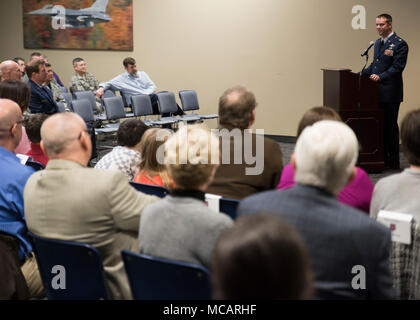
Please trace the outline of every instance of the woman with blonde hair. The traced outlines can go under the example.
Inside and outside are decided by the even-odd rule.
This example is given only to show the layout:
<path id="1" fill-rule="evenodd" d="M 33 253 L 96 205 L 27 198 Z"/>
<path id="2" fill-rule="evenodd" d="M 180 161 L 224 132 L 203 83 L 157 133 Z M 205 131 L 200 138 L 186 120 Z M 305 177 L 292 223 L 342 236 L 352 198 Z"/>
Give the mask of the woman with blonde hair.
<path id="1" fill-rule="evenodd" d="M 158 151 L 168 139 L 171 134 L 169 130 L 156 128 L 146 130 L 140 142 L 140 147 L 141 159 L 139 165 L 139 171 L 133 181 L 139 183 L 162 186 L 168 188 L 173 188 L 173 181 L 169 174 L 167 169 L 162 161 L 159 161 L 159 156 Z"/>
<path id="2" fill-rule="evenodd" d="M 140 253 L 158 257 L 199 264 L 210 269 L 212 253 L 216 242 L 222 231 L 233 224 L 229 216 L 211 209 L 205 204 L 205 192 L 212 181 L 218 165 L 219 141 L 210 131 L 201 126 L 182 126 L 175 134 L 171 136 L 165 144 L 165 163 L 176 185 L 170 195 L 148 206 L 143 210 L 140 221 L 139 241 L 140 245 Z"/>

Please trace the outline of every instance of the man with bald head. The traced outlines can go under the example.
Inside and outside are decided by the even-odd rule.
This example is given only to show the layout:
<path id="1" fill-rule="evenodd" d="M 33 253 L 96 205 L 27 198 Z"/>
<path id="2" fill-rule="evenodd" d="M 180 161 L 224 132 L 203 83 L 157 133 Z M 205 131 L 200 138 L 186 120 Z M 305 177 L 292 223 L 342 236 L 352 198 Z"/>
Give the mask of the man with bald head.
<path id="1" fill-rule="evenodd" d="M 13 101 L 6 99 L 0 99 L 0 185 L 0 241 L 8 247 L 14 258 L 16 270 L 13 273 L 18 276 L 10 277 L 4 275 L 4 271 L 9 269 L 4 267 L 7 262 L 4 258 L 0 259 L 0 285 L 2 288 L 0 291 L 4 297 L 4 286 L 9 287 L 10 297 L 20 294 L 16 290 L 21 287 L 20 282 L 26 287 L 25 280 L 19 270 L 21 267 L 31 294 L 34 296 L 42 292 L 42 283 L 38 271 L 35 259 L 32 254 L 32 247 L 27 235 L 27 229 L 25 221 L 23 197 L 23 193 L 24 187 L 33 170 L 21 164 L 19 160 L 13 152 L 18 145 L 22 135 L 22 126 L 23 118 L 20 107 Z"/>
<path id="2" fill-rule="evenodd" d="M 138 227 L 141 212 L 146 205 L 159 199 L 139 192 L 130 186 L 126 178 L 121 172 L 96 170 L 87 167 L 91 154 L 92 146 L 86 125 L 82 118 L 74 113 L 58 113 L 48 118 L 41 127 L 41 149 L 46 152 L 50 160 L 45 170 L 36 173 L 29 179 L 24 191 L 26 218 L 29 230 L 42 237 L 82 242 L 92 245 L 100 251 L 104 266 L 107 285 L 112 299 L 131 299 L 131 294 L 120 253 L 124 249 L 138 252 Z"/>
<path id="3" fill-rule="evenodd" d="M 1 81 L 10 80 L 21 80 L 22 74 L 19 65 L 15 62 L 11 60 L 5 60 L 7 61 L 3 61 L 0 65 L 0 70 L 2 75 L 1 79 L 3 80 Z"/>

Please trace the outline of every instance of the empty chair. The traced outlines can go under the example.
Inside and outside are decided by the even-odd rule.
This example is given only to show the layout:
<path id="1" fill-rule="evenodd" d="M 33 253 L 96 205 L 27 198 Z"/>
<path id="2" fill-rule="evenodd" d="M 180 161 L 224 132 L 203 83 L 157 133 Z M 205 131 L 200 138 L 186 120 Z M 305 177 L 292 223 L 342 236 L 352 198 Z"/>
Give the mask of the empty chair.
<path id="1" fill-rule="evenodd" d="M 90 104 L 88 100 L 84 99 L 80 99 L 82 100 L 73 100 L 73 111 L 81 116 L 86 123 L 93 123 L 95 120 L 95 118 L 91 108 L 90 109 Z M 96 134 L 101 133 L 107 133 L 116 132 L 119 128 L 116 126 L 105 125 L 105 127 L 103 128 L 95 128 L 95 132 Z"/>
<path id="2" fill-rule="evenodd" d="M 166 188 L 161 186 L 138 183 L 131 181 L 130 180 L 130 184 L 137 190 L 150 195 L 154 195 L 163 198 L 171 192 Z"/>
<path id="3" fill-rule="evenodd" d="M 31 167 L 36 171 L 42 170 L 46 168 L 45 167 L 42 163 L 35 161 L 30 160 L 26 161 L 25 165 Z"/>
<path id="4" fill-rule="evenodd" d="M 219 211 L 224 213 L 230 216 L 233 220 L 237 218 L 236 212 L 240 201 L 235 199 L 223 198 L 222 197 L 219 201 Z"/>
<path id="5" fill-rule="evenodd" d="M 133 114 L 129 114 L 127 115 L 125 111 L 123 102 L 122 97 L 118 96 L 113 96 L 115 97 L 104 98 L 103 101 L 104 106 L 107 120 L 117 120 L 131 116 L 133 116 Z"/>
<path id="6" fill-rule="evenodd" d="M 64 104 L 65 103 L 59 102 L 57 102 L 58 107 L 58 111 L 61 112 L 66 112 L 66 108 Z"/>
<path id="7" fill-rule="evenodd" d="M 158 101 L 158 107 L 160 115 L 165 114 L 172 114 L 177 112 L 178 110 L 174 94 L 171 92 L 166 92 L 161 92 L 157 93 Z M 161 120 L 171 121 L 169 122 L 174 123 L 180 121 L 180 119 L 176 117 L 170 116 L 166 116 L 161 118 Z"/>
<path id="8" fill-rule="evenodd" d="M 78 100 L 83 99 L 85 99 L 89 101 L 92 111 L 95 112 L 97 111 L 96 100 L 95 95 L 90 91 L 76 91 L 78 92 L 73 92 L 74 99 Z"/>
<path id="9" fill-rule="evenodd" d="M 115 92 L 113 90 L 107 89 L 109 90 L 106 90 L 105 89 L 104 94 L 102 98 L 105 98 L 112 97 L 116 96 Z"/>
<path id="10" fill-rule="evenodd" d="M 98 251 L 93 247 L 89 245 L 81 243 L 54 239 L 49 239 L 29 233 L 34 249 L 42 280 L 49 300 L 89 300 L 108 299 L 108 295 L 104 281 L 102 260 Z"/>
<path id="11" fill-rule="evenodd" d="M 200 265 L 182 262 L 139 254 L 123 250 L 122 256 L 134 299 L 139 300 L 205 300 L 210 299 L 211 294 L 211 290 L 208 270 Z"/>
<path id="12" fill-rule="evenodd" d="M 199 104 L 197 94 L 195 90 L 181 90 L 183 91 L 179 91 L 179 95 L 181 102 L 183 111 L 185 112 L 190 111 L 199 110 Z M 197 115 L 199 116 L 203 119 L 209 119 L 218 118 L 218 114 L 210 114 L 208 115 Z M 187 116 L 196 115 L 193 113 L 189 115 L 184 115 Z"/>
<path id="13" fill-rule="evenodd" d="M 153 115 L 153 109 L 150 97 L 149 95 L 133 95 L 135 96 L 131 96 L 131 103 L 133 111 L 135 117 L 149 116 Z M 148 125 L 161 125 L 174 123 L 171 121 L 167 121 L 163 119 L 159 119 L 161 120 L 142 120 Z"/>

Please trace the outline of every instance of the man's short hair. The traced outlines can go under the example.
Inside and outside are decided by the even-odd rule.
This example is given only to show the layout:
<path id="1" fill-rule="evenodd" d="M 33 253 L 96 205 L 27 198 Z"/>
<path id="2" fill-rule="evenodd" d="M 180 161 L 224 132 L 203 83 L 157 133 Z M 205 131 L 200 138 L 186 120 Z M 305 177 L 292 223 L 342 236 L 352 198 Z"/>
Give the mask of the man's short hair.
<path id="1" fill-rule="evenodd" d="M 218 161 L 219 141 L 215 135 L 206 128 L 199 125 L 194 125 L 190 126 L 183 126 L 177 132 L 171 136 L 165 144 L 165 163 L 176 185 L 181 188 L 186 189 L 196 189 L 209 181 L 213 169 L 218 166 L 219 162 L 215 163 L 212 160 L 216 153 Z"/>
<path id="2" fill-rule="evenodd" d="M 39 73 L 39 67 L 42 65 L 46 66 L 44 60 L 40 59 L 37 60 L 32 61 L 27 65 L 26 70 L 26 72 L 29 79 L 31 79 L 32 74 L 35 73 Z"/>
<path id="3" fill-rule="evenodd" d="M 22 58 L 20 57 L 16 57 L 12 59 L 14 62 L 19 63 L 19 61 L 24 61 L 24 62 L 26 61 Z"/>
<path id="4" fill-rule="evenodd" d="M 42 54 L 39 52 L 33 52 L 32 54 L 31 52 L 30 58 L 32 59 L 34 57 L 42 57 Z"/>
<path id="5" fill-rule="evenodd" d="M 302 238 L 292 226 L 278 216 L 266 213 L 260 213 L 239 217 L 232 227 L 225 230 L 218 239 L 214 250 L 212 275 L 214 287 L 214 299 L 238 300 L 247 299 L 264 299 L 268 300 L 281 299 L 295 300 L 312 298 L 313 279 L 309 255 Z"/>
<path id="6" fill-rule="evenodd" d="M 392 16 L 388 14 L 384 13 L 377 16 L 378 19 L 383 18 L 387 20 L 385 21 L 389 24 L 390 23 L 392 23 Z"/>
<path id="7" fill-rule="evenodd" d="M 404 155 L 405 155 L 410 165 L 420 166 L 420 109 L 417 109 L 410 112 L 405 116 L 401 124 L 401 137 Z"/>
<path id="8" fill-rule="evenodd" d="M 140 142 L 142 137 L 145 132 L 149 127 L 145 125 L 143 121 L 135 119 L 130 119 L 122 122 L 118 129 L 117 136 L 117 141 L 118 145 L 128 147 L 130 148 L 136 146 Z"/>
<path id="9" fill-rule="evenodd" d="M 128 57 L 124 59 L 123 62 L 124 67 L 126 68 L 129 66 L 127 65 L 132 65 L 136 64 L 136 62 L 134 58 Z"/>
<path id="10" fill-rule="evenodd" d="M 45 63 L 45 67 L 51 67 L 53 66 L 49 63 Z"/>
<path id="11" fill-rule="evenodd" d="M 235 86 L 225 91 L 219 100 L 219 123 L 223 126 L 230 126 L 234 128 L 247 129 L 251 121 L 252 117 L 252 112 L 255 108 L 257 104 L 254 94 L 245 87 L 241 86 Z"/>
<path id="12" fill-rule="evenodd" d="M 41 113 L 37 113 L 39 114 L 31 114 L 25 122 L 25 127 L 27 135 L 29 139 L 32 143 L 36 143 L 39 144 L 41 140 L 41 127 L 43 123 L 49 116 L 49 115 Z"/>
<path id="13" fill-rule="evenodd" d="M 73 66 L 74 66 L 78 63 L 82 61 L 84 61 L 84 59 L 82 58 L 76 57 L 78 58 L 74 58 L 72 61 Z"/>
<path id="14" fill-rule="evenodd" d="M 356 163 L 358 155 L 358 141 L 352 129 L 345 124 L 341 122 L 330 120 L 323 120 L 305 128 L 298 139 L 295 148 L 296 173 L 295 178 L 297 183 L 323 188 L 335 195 L 346 185 Z"/>

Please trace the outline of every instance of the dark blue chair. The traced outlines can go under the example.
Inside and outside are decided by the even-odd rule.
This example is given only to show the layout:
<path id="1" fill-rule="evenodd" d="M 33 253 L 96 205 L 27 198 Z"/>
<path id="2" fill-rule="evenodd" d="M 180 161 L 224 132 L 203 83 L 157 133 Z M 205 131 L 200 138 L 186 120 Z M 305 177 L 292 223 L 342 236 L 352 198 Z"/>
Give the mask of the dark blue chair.
<path id="1" fill-rule="evenodd" d="M 237 215 L 237 208 L 239 204 L 240 201 L 235 199 L 223 198 L 222 197 L 219 201 L 219 208 L 220 212 L 222 212 L 230 216 L 233 220 L 236 219 Z"/>
<path id="2" fill-rule="evenodd" d="M 181 102 L 183 111 L 185 112 L 190 111 L 199 110 L 199 104 L 197 94 L 195 90 L 182 90 L 178 92 Z M 218 114 L 214 114 L 202 115 L 192 113 L 184 116 L 185 117 L 197 117 L 197 116 L 202 119 L 210 119 L 219 118 Z"/>
<path id="3" fill-rule="evenodd" d="M 161 186 L 138 183 L 131 181 L 130 182 L 131 186 L 132 186 L 138 191 L 140 191 L 146 194 L 158 196 L 158 197 L 163 198 L 167 195 L 171 193 L 170 192 L 167 188 Z"/>
<path id="4" fill-rule="evenodd" d="M 42 170 L 46 168 L 45 167 L 42 163 L 35 161 L 31 160 L 27 160 L 29 161 L 26 161 L 25 165 L 31 167 L 36 171 Z"/>
<path id="5" fill-rule="evenodd" d="M 143 254 L 138 254 L 124 250 L 121 252 L 134 300 L 208 300 L 211 296 L 210 275 L 207 269 L 202 266 L 195 264 L 148 256 Z"/>
<path id="6" fill-rule="evenodd" d="M 108 299 L 108 295 L 104 281 L 102 260 L 97 249 L 89 245 L 81 243 L 54 239 L 49 239 L 29 233 L 28 234 L 31 239 L 47 297 L 50 300 L 103 300 Z M 53 278 L 61 276 L 65 279 L 65 283 L 58 283 L 66 288 L 55 288 L 52 286 L 57 284 L 57 278 Z M 53 270 L 54 267 L 59 270 Z"/>

